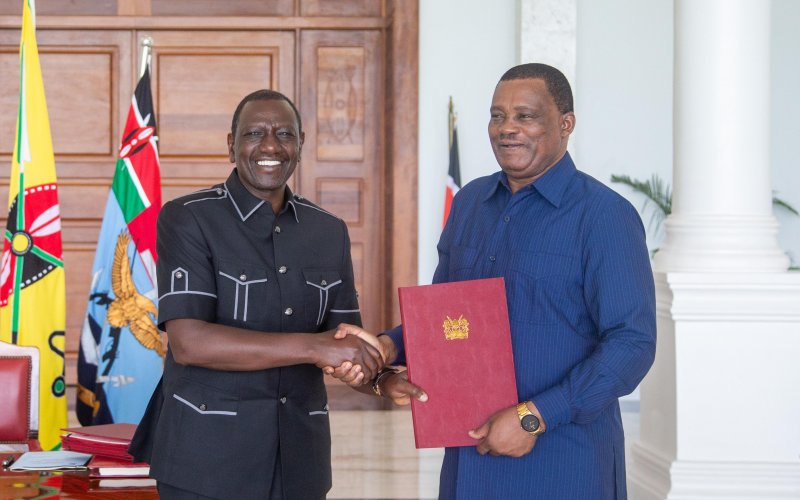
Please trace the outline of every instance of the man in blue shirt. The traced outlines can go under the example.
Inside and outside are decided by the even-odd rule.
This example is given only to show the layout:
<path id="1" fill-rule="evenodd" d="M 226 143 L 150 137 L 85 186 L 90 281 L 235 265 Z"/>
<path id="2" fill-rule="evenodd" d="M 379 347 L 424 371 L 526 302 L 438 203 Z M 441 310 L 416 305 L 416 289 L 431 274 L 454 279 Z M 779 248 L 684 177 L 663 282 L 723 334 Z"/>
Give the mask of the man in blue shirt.
<path id="1" fill-rule="evenodd" d="M 654 362 L 656 334 L 654 285 L 641 219 L 630 203 L 600 182 L 577 170 L 566 148 L 576 123 L 569 83 L 560 71 L 544 64 L 526 64 L 509 69 L 496 86 L 490 110 L 489 137 L 501 171 L 468 183 L 456 196 L 438 246 L 439 262 L 432 282 L 437 283 L 495 277 L 505 278 L 518 392 L 520 404 L 499 411 L 469 435 L 479 440 L 476 447 L 447 448 L 440 478 L 440 499 L 626 499 L 624 443 L 618 398 L 634 390 Z M 373 384 L 377 392 L 404 404 L 410 396 L 425 400 L 424 390 L 409 383 L 404 373 L 383 372 Z M 401 325 L 379 337 L 382 352 L 397 364 L 405 363 Z M 336 374 L 348 381 L 355 375 L 338 369 Z M 366 333 L 353 327 L 347 331 L 367 338 Z"/>

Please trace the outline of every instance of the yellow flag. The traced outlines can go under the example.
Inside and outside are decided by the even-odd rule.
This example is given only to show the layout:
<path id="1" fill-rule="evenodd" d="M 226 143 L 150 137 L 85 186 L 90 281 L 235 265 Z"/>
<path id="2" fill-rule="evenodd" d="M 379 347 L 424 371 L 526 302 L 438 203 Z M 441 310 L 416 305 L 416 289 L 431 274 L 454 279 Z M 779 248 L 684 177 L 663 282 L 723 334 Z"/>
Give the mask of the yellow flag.
<path id="1" fill-rule="evenodd" d="M 24 0 L 20 49 L 20 91 L 15 143 L 9 187 L 9 208 L 0 269 L 0 340 L 17 344 L 38 347 L 41 359 L 39 397 L 39 439 L 44 450 L 60 446 L 59 430 L 67 425 L 64 371 L 65 329 L 65 281 L 62 254 L 60 215 L 54 158 L 42 76 L 35 33 L 35 0 Z"/>

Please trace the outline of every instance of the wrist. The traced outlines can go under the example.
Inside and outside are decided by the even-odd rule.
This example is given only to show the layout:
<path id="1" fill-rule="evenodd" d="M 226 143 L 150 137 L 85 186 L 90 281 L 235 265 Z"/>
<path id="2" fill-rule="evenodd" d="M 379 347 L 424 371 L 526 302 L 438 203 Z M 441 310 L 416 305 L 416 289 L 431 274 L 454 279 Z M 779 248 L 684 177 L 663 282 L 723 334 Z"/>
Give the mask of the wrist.
<path id="1" fill-rule="evenodd" d="M 385 367 L 381 369 L 373 380 L 371 386 L 374 393 L 375 394 L 380 397 L 383 397 L 384 395 L 380 384 L 386 380 L 390 376 L 398 373 L 398 370 L 389 367 Z"/>
<path id="2" fill-rule="evenodd" d="M 538 436 L 545 432 L 546 428 L 546 425 L 534 403 L 531 401 L 520 402 L 516 407 L 517 414 L 518 413 L 521 429 L 533 436 Z"/>
<path id="3" fill-rule="evenodd" d="M 542 428 L 542 432 L 545 432 L 547 427 L 546 423 L 541 413 L 536 406 L 532 401 L 528 400 L 526 404 L 529 410 L 535 415 L 536 415 L 539 420 L 541 428 Z"/>
<path id="4" fill-rule="evenodd" d="M 397 356 L 397 349 L 391 337 L 385 333 L 380 333 L 377 337 L 379 343 L 381 347 L 381 351 L 385 358 L 384 361 L 386 365 L 392 364 L 395 360 Z"/>

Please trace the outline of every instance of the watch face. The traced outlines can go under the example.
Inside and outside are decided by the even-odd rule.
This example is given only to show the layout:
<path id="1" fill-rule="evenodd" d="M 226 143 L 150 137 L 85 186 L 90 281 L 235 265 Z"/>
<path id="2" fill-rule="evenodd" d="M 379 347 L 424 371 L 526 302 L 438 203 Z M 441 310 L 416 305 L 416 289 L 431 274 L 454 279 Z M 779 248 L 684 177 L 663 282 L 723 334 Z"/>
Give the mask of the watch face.
<path id="1" fill-rule="evenodd" d="M 528 432 L 534 432 L 539 429 L 540 423 L 538 418 L 534 415 L 525 415 L 521 420 L 521 425 L 524 430 Z"/>

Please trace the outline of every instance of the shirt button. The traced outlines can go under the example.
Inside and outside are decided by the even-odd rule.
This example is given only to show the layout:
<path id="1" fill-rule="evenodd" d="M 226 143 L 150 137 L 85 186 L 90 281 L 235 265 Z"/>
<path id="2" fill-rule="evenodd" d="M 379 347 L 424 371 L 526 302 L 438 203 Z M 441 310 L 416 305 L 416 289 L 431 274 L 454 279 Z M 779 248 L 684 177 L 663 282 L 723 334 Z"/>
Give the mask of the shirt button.
<path id="1" fill-rule="evenodd" d="M 202 411 L 206 411 L 207 407 L 208 406 L 204 403 L 203 403 L 199 405 L 199 409 Z"/>
<path id="2" fill-rule="evenodd" d="M 245 281 L 247 278 L 245 274 L 241 274 L 240 277 L 239 277 L 241 281 Z"/>
<path id="3" fill-rule="evenodd" d="M 287 398 L 284 396 L 285 397 L 281 397 L 280 400 L 281 403 L 284 404 L 287 402 Z"/>
<path id="4" fill-rule="evenodd" d="M 321 282 L 321 286 L 327 286 L 327 282 L 326 280 L 322 280 Z"/>
<path id="5" fill-rule="evenodd" d="M 280 226 L 275 226 L 274 231 L 276 233 L 280 233 L 281 231 L 281 230 Z"/>
<path id="6" fill-rule="evenodd" d="M 504 218 L 505 223 L 506 222 L 509 222 L 510 220 L 510 216 L 506 215 Z"/>
<path id="7" fill-rule="evenodd" d="M 278 270 L 279 273 L 284 274 L 288 271 L 287 270 L 286 266 L 280 266 L 280 268 Z"/>
<path id="8" fill-rule="evenodd" d="M 183 277 L 183 273 L 179 271 L 180 272 L 176 272 L 175 275 L 176 278 L 181 279 Z"/>
<path id="9" fill-rule="evenodd" d="M 223 192 L 222 188 L 217 188 L 216 190 L 216 194 L 218 195 L 222 195 L 223 193 Z"/>
<path id="10" fill-rule="evenodd" d="M 496 261 L 496 257 L 492 255 L 492 256 L 489 257 L 489 259 L 491 262 L 495 262 Z"/>
<path id="11" fill-rule="evenodd" d="M 290 316 L 293 314 L 293 310 L 290 306 L 289 308 L 286 308 L 284 312 L 285 315 Z"/>

